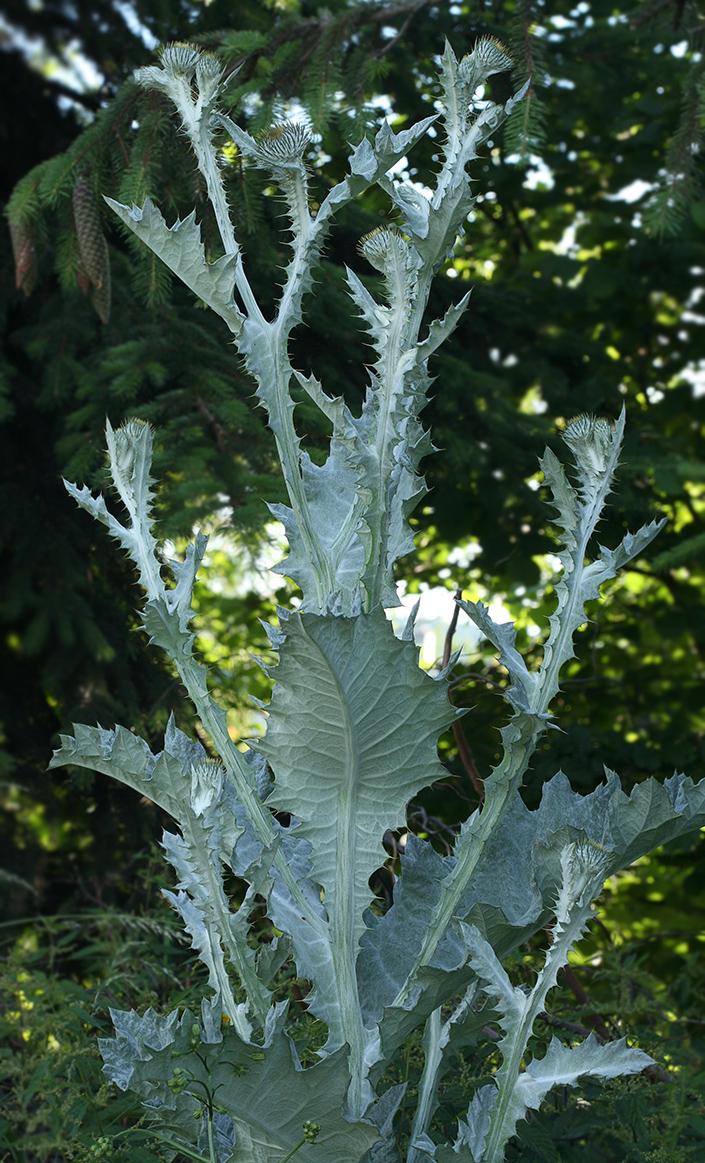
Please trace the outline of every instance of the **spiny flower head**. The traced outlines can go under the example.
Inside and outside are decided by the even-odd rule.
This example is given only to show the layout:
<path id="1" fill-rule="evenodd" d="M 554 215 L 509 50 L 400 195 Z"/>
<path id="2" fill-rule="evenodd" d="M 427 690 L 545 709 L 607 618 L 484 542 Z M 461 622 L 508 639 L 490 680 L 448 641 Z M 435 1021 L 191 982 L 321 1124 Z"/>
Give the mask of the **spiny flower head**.
<path id="1" fill-rule="evenodd" d="M 135 464 L 136 455 L 140 454 L 141 458 L 151 454 L 154 430 L 150 424 L 138 418 L 131 418 L 124 422 L 120 427 L 113 431 L 109 424 L 106 432 L 111 461 L 122 480 L 127 481 L 131 477 Z"/>
<path id="2" fill-rule="evenodd" d="M 300 168 L 304 153 L 313 140 L 311 130 L 305 123 L 292 121 L 275 125 L 259 134 L 256 140 L 257 159 L 270 168 Z"/>
<path id="3" fill-rule="evenodd" d="M 604 419 L 598 419 L 587 414 L 580 414 L 568 423 L 563 433 L 563 438 L 573 453 L 579 466 L 599 474 L 604 472 L 610 459 L 613 440 L 614 426 Z"/>
<path id="4" fill-rule="evenodd" d="M 191 806 L 196 816 L 200 816 L 219 798 L 223 788 L 225 771 L 221 764 L 216 760 L 205 760 L 191 768 Z"/>
<path id="5" fill-rule="evenodd" d="M 485 82 L 490 75 L 507 70 L 512 67 L 512 60 L 505 47 L 501 42 L 491 37 L 484 37 L 479 39 L 471 53 L 466 55 L 460 62 L 458 66 L 458 78 L 465 89 L 465 97 L 470 100 L 477 87 Z"/>
<path id="6" fill-rule="evenodd" d="M 190 89 L 195 81 L 198 92 L 197 102 L 201 106 L 211 110 L 218 93 L 223 67 L 218 57 L 186 42 L 172 42 L 161 49 L 159 55 L 161 66 L 150 66 L 139 69 L 135 77 L 142 87 L 162 92 L 172 100 L 183 114 L 187 105 L 194 106 L 194 95 Z"/>
<path id="7" fill-rule="evenodd" d="M 556 903 L 556 916 L 559 924 L 564 925 L 567 921 L 574 906 L 580 907 L 598 895 L 602 888 L 613 850 L 598 842 L 585 837 L 574 841 L 564 847 L 561 853 L 562 884 Z"/>
<path id="8" fill-rule="evenodd" d="M 172 72 L 192 79 L 195 74 L 196 67 L 202 55 L 201 51 L 195 46 L 187 42 L 171 42 L 160 49 L 159 56 L 162 67 Z"/>
<path id="9" fill-rule="evenodd" d="M 361 239 L 359 245 L 359 250 L 363 257 L 376 269 L 382 273 L 387 274 L 390 264 L 401 259 L 406 261 L 410 251 L 409 245 L 400 231 L 391 225 L 376 228 Z"/>

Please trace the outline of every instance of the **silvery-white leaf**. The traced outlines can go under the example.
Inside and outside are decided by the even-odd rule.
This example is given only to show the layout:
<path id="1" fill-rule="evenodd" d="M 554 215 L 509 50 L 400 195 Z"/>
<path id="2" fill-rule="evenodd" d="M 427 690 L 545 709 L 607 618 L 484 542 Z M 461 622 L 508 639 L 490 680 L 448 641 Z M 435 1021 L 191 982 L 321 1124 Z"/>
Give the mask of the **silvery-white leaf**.
<path id="1" fill-rule="evenodd" d="M 276 780 L 271 800 L 281 810 L 294 812 L 301 821 L 296 832 L 310 842 L 313 876 L 323 886 L 326 912 L 339 925 L 346 916 L 356 943 L 364 928 L 362 913 L 372 899 L 368 879 L 385 860 L 382 839 L 386 831 L 403 825 L 405 805 L 414 792 L 440 778 L 443 772 L 437 757 L 437 737 L 455 715 L 444 688 L 418 669 L 416 646 L 399 640 L 380 609 L 353 619 L 294 614 L 287 617 L 265 738 L 256 748 L 268 759 Z M 403 718 L 388 719 L 387 709 L 404 706 Z"/>
<path id="2" fill-rule="evenodd" d="M 192 1116 L 202 1103 L 205 1089 L 216 1094 L 221 1112 L 233 1122 L 238 1150 L 238 1163 L 276 1163 L 301 1142 L 303 1123 L 310 1119 L 322 1128 L 314 1144 L 304 1144 L 297 1152 L 303 1163 L 357 1163 L 379 1138 L 378 1128 L 369 1123 L 344 1120 L 342 1112 L 348 1080 L 345 1049 L 304 1070 L 284 1029 L 286 1005 L 272 1008 L 262 1044 L 241 1038 L 230 1026 L 223 1027 L 218 1043 L 206 1040 L 203 1025 L 187 1009 L 180 1018 L 176 1011 L 166 1019 L 149 1009 L 145 1015 L 112 1013 L 118 1038 L 101 1040 L 100 1047 L 105 1063 L 105 1073 L 124 1090 L 129 1088 L 148 1100 L 150 1122 L 155 1130 L 169 1127 L 183 1145 L 195 1150 L 199 1142 L 200 1121 Z M 176 1100 L 167 1084 L 177 1066 L 190 1082 Z"/>
<path id="3" fill-rule="evenodd" d="M 130 208 L 106 197 L 107 202 L 124 223 L 204 302 L 225 320 L 234 335 L 239 335 L 244 319 L 233 299 L 233 292 L 237 255 L 226 255 L 211 263 L 207 262 L 194 210 L 184 221 L 177 220 L 169 229 L 157 207 L 147 198 L 143 206 Z"/>

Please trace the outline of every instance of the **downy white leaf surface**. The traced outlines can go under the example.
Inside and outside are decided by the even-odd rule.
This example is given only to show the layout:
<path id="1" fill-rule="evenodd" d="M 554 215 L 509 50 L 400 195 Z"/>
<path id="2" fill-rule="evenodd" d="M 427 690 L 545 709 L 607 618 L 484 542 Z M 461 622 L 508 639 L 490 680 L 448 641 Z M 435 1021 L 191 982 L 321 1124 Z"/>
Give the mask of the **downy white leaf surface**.
<path id="1" fill-rule="evenodd" d="M 275 779 L 272 803 L 298 817 L 297 833 L 310 842 L 313 874 L 324 890 L 324 905 L 331 919 L 349 933 L 355 947 L 365 927 L 361 916 L 372 898 L 368 877 L 386 860 L 381 841 L 385 832 L 404 825 L 406 804 L 416 792 L 444 775 L 436 750 L 438 736 L 456 714 L 449 704 L 446 688 L 419 670 L 416 645 L 398 640 L 381 609 L 355 618 L 293 614 L 286 617 L 266 735 L 257 748 L 269 760 Z"/>

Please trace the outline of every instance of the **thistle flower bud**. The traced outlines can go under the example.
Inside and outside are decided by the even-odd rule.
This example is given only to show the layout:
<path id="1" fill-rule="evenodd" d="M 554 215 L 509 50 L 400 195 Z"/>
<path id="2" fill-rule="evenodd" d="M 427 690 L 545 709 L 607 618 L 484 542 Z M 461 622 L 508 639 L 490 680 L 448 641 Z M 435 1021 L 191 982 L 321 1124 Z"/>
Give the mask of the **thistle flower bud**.
<path id="1" fill-rule="evenodd" d="M 391 250 L 395 248 L 401 250 L 404 244 L 403 239 L 398 231 L 390 227 L 378 227 L 363 237 L 359 243 L 359 250 L 363 257 L 378 270 L 383 271 Z"/>
<path id="2" fill-rule="evenodd" d="M 585 414 L 581 414 L 570 421 L 563 433 L 563 438 L 575 456 L 578 466 L 599 474 L 604 472 L 608 464 L 611 452 L 613 437 L 613 429 L 608 421 Z"/>
<path id="3" fill-rule="evenodd" d="M 407 263 L 411 256 L 409 244 L 396 227 L 378 227 L 362 238 L 359 244 L 359 250 L 363 257 L 376 269 L 386 275 L 390 272 L 390 267 Z"/>
<path id="4" fill-rule="evenodd" d="M 191 806 L 196 816 L 202 815 L 220 796 L 223 788 L 225 772 L 221 764 L 214 760 L 206 760 L 191 767 Z"/>
<path id="5" fill-rule="evenodd" d="M 147 422 L 136 418 L 131 418 L 123 423 L 120 427 L 108 434 L 109 449 L 112 467 L 117 470 L 121 480 L 126 484 L 131 479 L 138 451 L 144 451 L 144 447 L 148 445 L 151 452 L 152 438 L 152 428 Z"/>
<path id="6" fill-rule="evenodd" d="M 499 41 L 491 37 L 484 37 L 478 40 L 473 50 L 460 61 L 458 68 L 459 79 L 467 86 L 469 95 L 492 74 L 508 70 L 512 65 L 512 60 L 503 44 Z"/>
<path id="7" fill-rule="evenodd" d="M 568 844 L 561 853 L 562 884 L 556 904 L 556 916 L 560 924 L 566 923 L 575 904 L 586 903 L 586 893 L 592 899 L 600 893 L 613 850 L 588 838 Z"/>
<path id="8" fill-rule="evenodd" d="M 164 93 L 175 103 L 183 117 L 188 105 L 194 106 L 194 94 L 190 91 L 195 79 L 198 92 L 198 102 L 201 107 L 211 111 L 219 90 L 223 69 L 222 63 L 216 56 L 186 42 L 174 42 L 163 47 L 159 54 L 161 66 L 150 66 L 139 69 L 136 74 L 137 81 L 143 88 L 156 90 Z"/>
<path id="9" fill-rule="evenodd" d="M 311 129 L 303 122 L 287 122 L 272 127 L 259 135 L 256 144 L 257 159 L 260 163 L 272 168 L 299 168 L 303 160 L 304 152 L 313 140 Z"/>
<path id="10" fill-rule="evenodd" d="M 176 75 L 184 76 L 192 80 L 202 55 L 200 50 L 187 42 L 171 42 L 162 48 L 159 55 L 162 67 Z"/>

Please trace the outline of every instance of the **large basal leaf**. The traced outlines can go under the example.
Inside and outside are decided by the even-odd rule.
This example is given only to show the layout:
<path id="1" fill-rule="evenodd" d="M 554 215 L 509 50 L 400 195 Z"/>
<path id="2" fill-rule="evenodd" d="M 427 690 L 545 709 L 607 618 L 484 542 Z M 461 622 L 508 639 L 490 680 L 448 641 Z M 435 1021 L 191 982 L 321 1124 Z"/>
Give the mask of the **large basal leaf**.
<path id="1" fill-rule="evenodd" d="M 359 996 L 366 1024 L 381 1021 L 384 1008 L 390 1006 L 404 983 L 439 899 L 442 881 L 454 867 L 455 861 L 452 856 L 443 857 L 428 843 L 409 833 L 400 861 L 401 874 L 395 882 L 393 906 L 381 918 L 369 912 L 365 916 L 367 927 L 361 939 L 357 970 Z M 439 962 L 448 970 L 461 968 L 466 960 L 465 948 L 459 937 L 451 930 L 439 946 Z"/>
<path id="2" fill-rule="evenodd" d="M 379 1137 L 378 1128 L 368 1123 L 348 1121 L 341 1116 L 348 1080 L 345 1049 L 307 1069 L 302 1069 L 291 1041 L 283 1030 L 287 1006 L 276 1006 L 269 1013 L 262 1046 L 239 1037 L 232 1028 L 221 1028 L 216 998 L 212 1004 L 203 1002 L 201 1023 L 188 1011 L 163 1017 L 149 1009 L 142 1018 L 135 1012 L 111 1012 L 118 1037 L 99 1042 L 106 1073 L 122 1090 L 131 1089 L 147 1100 L 152 1127 L 186 1147 L 202 1151 L 206 1118 L 196 1119 L 193 1112 L 204 1114 L 204 1096 L 210 1092 L 222 1118 L 218 1127 L 223 1145 L 231 1145 L 219 1158 L 219 1163 L 231 1158 L 238 1163 L 278 1163 L 301 1142 L 303 1124 L 310 1119 L 321 1127 L 315 1144 L 304 1144 L 296 1154 L 301 1163 L 358 1163 Z M 186 1081 L 181 1093 L 172 1093 L 175 1068 Z"/>
<path id="3" fill-rule="evenodd" d="M 364 930 L 363 911 L 372 898 L 368 878 L 386 860 L 382 840 L 384 832 L 404 825 L 406 804 L 417 791 L 445 775 L 437 756 L 437 738 L 455 714 L 448 702 L 445 684 L 437 683 L 418 668 L 416 646 L 396 638 L 382 610 L 352 618 L 298 614 L 286 616 L 266 737 L 258 747 L 272 765 L 276 784 L 270 800 L 280 809 L 294 813 L 301 821 L 296 831 L 310 842 L 313 876 L 324 888 L 324 903 L 331 921 L 352 926 L 349 932 L 354 944 Z"/>
<path id="4" fill-rule="evenodd" d="M 393 905 L 382 918 L 366 914 L 368 927 L 362 938 L 357 970 L 360 999 L 366 1023 L 382 1020 L 382 1049 L 386 1059 L 400 1043 L 408 1026 L 407 1012 L 391 1005 L 406 981 L 430 924 L 434 921 L 443 881 L 455 866 L 454 856 L 442 857 L 429 843 L 409 834 L 401 861 L 401 873 L 395 884 Z M 509 828 L 496 845 L 505 847 L 505 858 L 497 861 L 493 848 L 477 867 L 477 874 L 463 898 L 459 915 L 476 925 L 502 958 L 509 954 L 549 918 L 551 910 L 543 908 L 529 864 L 526 877 L 516 878 L 517 856 L 525 851 L 514 843 Z M 436 1006 L 445 1003 L 474 977 L 467 963 L 467 951 L 454 925 L 450 925 L 420 981 L 424 994 L 415 1005 L 412 1027 Z"/>

